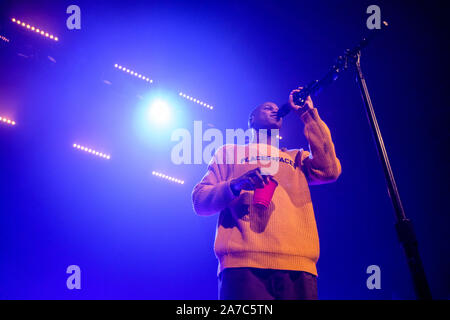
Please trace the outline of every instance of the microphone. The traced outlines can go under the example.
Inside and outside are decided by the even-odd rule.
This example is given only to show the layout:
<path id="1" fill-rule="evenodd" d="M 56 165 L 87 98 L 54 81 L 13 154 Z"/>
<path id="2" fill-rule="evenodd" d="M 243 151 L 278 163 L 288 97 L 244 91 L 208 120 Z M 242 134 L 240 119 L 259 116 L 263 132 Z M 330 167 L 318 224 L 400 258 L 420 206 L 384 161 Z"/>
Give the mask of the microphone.
<path id="1" fill-rule="evenodd" d="M 298 92 L 294 92 L 293 97 L 293 101 L 295 105 L 301 106 L 302 109 L 307 99 L 307 98 L 310 94 L 310 88 L 313 86 L 309 85 L 308 86 L 302 89 Z M 284 117 L 291 111 L 291 107 L 289 103 L 285 103 L 279 107 L 277 114 L 277 117 L 280 118 Z"/>

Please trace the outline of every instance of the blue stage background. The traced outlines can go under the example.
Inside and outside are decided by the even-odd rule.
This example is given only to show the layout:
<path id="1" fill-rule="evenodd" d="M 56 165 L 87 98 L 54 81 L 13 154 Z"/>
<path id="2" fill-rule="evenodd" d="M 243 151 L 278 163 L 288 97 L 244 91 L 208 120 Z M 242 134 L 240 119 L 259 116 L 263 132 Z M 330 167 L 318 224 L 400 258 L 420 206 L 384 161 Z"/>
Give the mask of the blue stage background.
<path id="1" fill-rule="evenodd" d="M 246 127 L 247 116 L 253 107 L 268 100 L 284 104 L 291 89 L 321 77 L 345 49 L 355 44 L 366 30 L 367 6 L 377 4 L 391 28 L 363 52 L 362 65 L 407 216 L 413 221 L 420 245 L 420 251 L 434 297 L 449 299 L 448 184 L 448 157 L 444 156 L 448 144 L 446 84 L 447 48 L 443 45 L 440 33 L 444 25 L 444 11 L 439 2 L 373 1 L 77 1 L 14 1 L 1 3 L 0 33 L 11 38 L 10 43 L 0 43 L 0 115 L 17 121 L 17 126 L 0 125 L 0 299 L 217 299 L 216 260 L 212 250 L 217 216 L 205 218 L 193 214 L 190 192 L 206 171 L 206 165 L 174 165 L 170 158 L 172 129 L 178 128 L 192 129 L 194 119 L 220 129 Z M 414 299 L 408 267 L 395 233 L 393 210 L 354 74 L 349 72 L 313 100 L 323 120 L 329 125 L 343 173 L 336 183 L 310 187 L 321 241 L 321 257 L 318 264 L 319 299 Z M 142 123 L 142 107 L 155 95 L 168 100 L 175 117 L 167 128 L 157 128 Z M 290 114 L 281 133 L 281 147 L 308 148 L 301 122 Z M 58 43 L 33 34 L 11 22 L 13 16 L 59 35 Z M 81 30 L 66 29 L 66 8 L 73 3 L 81 8 Z M 81 267 L 81 290 L 66 289 L 66 268 L 73 264 Z M 366 289 L 366 267 L 377 264 L 381 269 L 381 290 Z M 112 155 L 109 161 L 73 149 L 72 143 L 101 148 Z M 114 69 L 116 62 L 153 78 L 151 85 Z M 212 111 L 177 96 L 181 90 L 215 106 Z M 153 169 L 184 180 L 183 186 L 151 175 Z"/>

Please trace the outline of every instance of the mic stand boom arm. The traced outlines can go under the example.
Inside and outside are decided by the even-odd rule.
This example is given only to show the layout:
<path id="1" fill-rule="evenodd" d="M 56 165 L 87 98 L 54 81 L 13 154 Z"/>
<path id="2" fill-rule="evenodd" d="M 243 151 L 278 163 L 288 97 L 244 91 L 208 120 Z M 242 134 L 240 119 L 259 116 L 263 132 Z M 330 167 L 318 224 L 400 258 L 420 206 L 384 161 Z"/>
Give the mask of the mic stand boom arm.
<path id="1" fill-rule="evenodd" d="M 294 104 L 303 107 L 308 96 L 314 95 L 320 92 L 324 88 L 334 82 L 348 67 L 350 62 L 354 61 L 357 53 L 367 46 L 368 44 L 381 30 L 374 29 L 369 32 L 367 36 L 362 39 L 359 44 L 352 49 L 346 49 L 344 55 L 338 57 L 335 64 L 332 67 L 320 80 L 316 80 L 307 85 L 299 92 L 295 92 L 293 95 Z M 285 103 L 279 108 L 278 117 L 282 117 L 288 114 L 291 109 L 289 103 Z M 387 23 L 383 22 L 384 27 L 387 27 Z"/>

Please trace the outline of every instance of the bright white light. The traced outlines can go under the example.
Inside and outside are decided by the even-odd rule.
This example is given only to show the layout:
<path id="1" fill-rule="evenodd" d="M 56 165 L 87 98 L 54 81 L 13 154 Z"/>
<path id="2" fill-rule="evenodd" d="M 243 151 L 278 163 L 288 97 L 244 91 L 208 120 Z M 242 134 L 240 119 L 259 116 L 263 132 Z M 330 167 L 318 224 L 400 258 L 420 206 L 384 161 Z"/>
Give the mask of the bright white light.
<path id="1" fill-rule="evenodd" d="M 149 120 L 153 123 L 160 125 L 164 125 L 169 123 L 171 118 L 171 110 L 169 106 L 166 101 L 159 99 L 153 101 L 149 110 Z"/>

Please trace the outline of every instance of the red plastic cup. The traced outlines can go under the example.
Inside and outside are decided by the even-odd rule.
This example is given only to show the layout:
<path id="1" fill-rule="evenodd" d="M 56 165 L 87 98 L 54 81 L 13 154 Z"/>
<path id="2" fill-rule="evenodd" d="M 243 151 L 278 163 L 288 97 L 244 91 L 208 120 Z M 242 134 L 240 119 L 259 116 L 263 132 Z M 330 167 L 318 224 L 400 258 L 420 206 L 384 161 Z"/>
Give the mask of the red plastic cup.
<path id="1" fill-rule="evenodd" d="M 254 205 L 258 205 L 263 207 L 268 208 L 269 205 L 271 201 L 275 190 L 278 185 L 278 183 L 274 180 L 270 178 L 268 180 L 268 184 L 265 184 L 264 188 L 258 188 L 254 190 L 253 203 Z"/>

